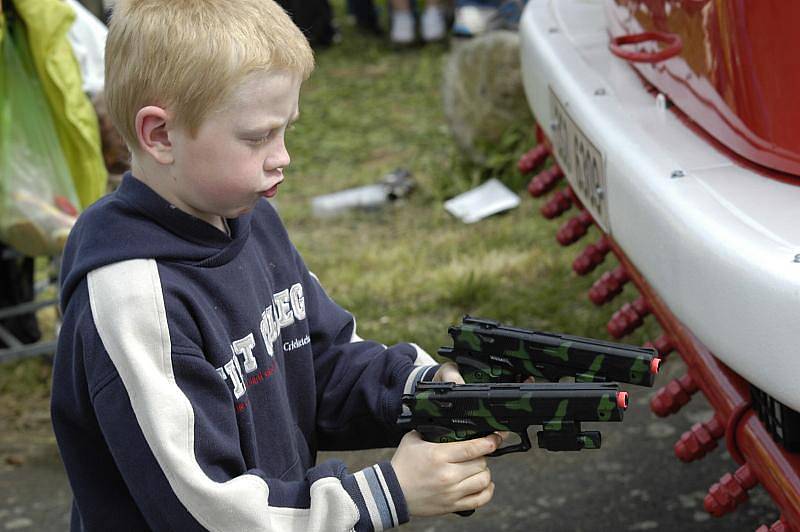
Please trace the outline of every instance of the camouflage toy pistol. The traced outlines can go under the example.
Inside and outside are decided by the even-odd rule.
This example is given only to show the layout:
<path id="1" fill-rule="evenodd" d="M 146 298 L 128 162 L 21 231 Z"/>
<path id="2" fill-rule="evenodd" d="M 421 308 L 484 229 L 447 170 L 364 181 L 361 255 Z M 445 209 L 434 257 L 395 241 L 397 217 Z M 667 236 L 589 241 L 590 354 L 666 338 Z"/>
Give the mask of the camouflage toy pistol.
<path id="1" fill-rule="evenodd" d="M 652 386 L 659 367 L 660 360 L 655 349 L 602 341 L 593 339 L 503 326 L 499 322 L 465 316 L 460 326 L 450 327 L 448 331 L 453 340 L 453 347 L 443 347 L 437 353 L 456 362 L 467 383 L 494 382 L 520 382 L 531 376 L 538 380 L 557 382 L 563 377 L 573 377 L 576 382 L 622 382 L 645 386 Z"/>
<path id="2" fill-rule="evenodd" d="M 402 395 L 402 413 L 396 422 L 406 431 L 417 430 L 425 441 L 444 443 L 479 438 L 497 431 L 515 432 L 520 438 L 520 443 L 502 447 L 488 456 L 499 456 L 514 452 L 523 452 L 532 448 L 527 432 L 528 427 L 534 425 L 543 427 L 537 434 L 538 446 L 551 451 L 578 451 L 584 449 L 600 449 L 602 435 L 597 431 L 581 431 L 581 422 L 597 422 L 621 421 L 628 402 L 627 392 L 621 392 L 615 383 L 600 384 L 582 383 L 569 384 L 551 383 L 546 384 L 506 383 L 466 384 L 419 382 L 414 393 Z M 474 510 L 455 512 L 464 517 L 474 514 Z"/>
<path id="3" fill-rule="evenodd" d="M 533 425 L 543 427 L 537 434 L 538 446 L 551 451 L 578 451 L 584 449 L 598 449 L 601 445 L 600 431 L 581 431 L 581 423 L 622 421 L 624 411 L 627 407 L 628 397 L 615 383 L 547 383 L 543 384 L 517 383 L 504 383 L 466 384 L 419 382 L 413 394 L 404 394 L 402 400 L 403 408 L 397 423 L 406 430 L 417 430 L 425 441 L 442 443 L 460 441 L 482 437 L 497 431 L 515 432 L 520 438 L 520 443 L 501 448 L 488 456 L 498 456 L 514 452 L 523 452 L 532 448 L 527 432 L 528 427 Z"/>

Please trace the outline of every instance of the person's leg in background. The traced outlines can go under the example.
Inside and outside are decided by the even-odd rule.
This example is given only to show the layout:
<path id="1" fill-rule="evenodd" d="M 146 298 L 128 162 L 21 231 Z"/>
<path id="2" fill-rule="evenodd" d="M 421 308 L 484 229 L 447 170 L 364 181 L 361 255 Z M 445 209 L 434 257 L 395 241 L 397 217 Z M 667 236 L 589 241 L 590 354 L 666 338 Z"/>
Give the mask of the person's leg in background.
<path id="1" fill-rule="evenodd" d="M 379 35 L 383 33 L 379 21 L 378 12 L 372 0 L 347 0 L 347 7 L 348 13 L 354 17 L 357 25 L 361 29 L 374 34 Z"/>
<path id="2" fill-rule="evenodd" d="M 445 38 L 447 34 L 447 30 L 445 4 L 444 0 L 426 0 L 425 5 L 420 22 L 420 31 L 422 39 L 427 42 L 432 42 L 439 41 Z"/>
<path id="3" fill-rule="evenodd" d="M 333 23 L 333 12 L 328 0 L 276 0 L 279 5 L 288 12 L 294 22 L 303 32 L 313 47 L 325 47 L 331 45 L 338 37 L 338 33 Z"/>
<path id="4" fill-rule="evenodd" d="M 411 44 L 415 38 L 415 23 L 413 7 L 411 0 L 390 0 L 391 12 L 391 21 L 390 40 L 396 44 Z M 447 31 L 444 3 L 442 0 L 427 0 L 420 19 L 420 31 L 422 39 L 427 42 L 442 40 L 446 37 Z"/>

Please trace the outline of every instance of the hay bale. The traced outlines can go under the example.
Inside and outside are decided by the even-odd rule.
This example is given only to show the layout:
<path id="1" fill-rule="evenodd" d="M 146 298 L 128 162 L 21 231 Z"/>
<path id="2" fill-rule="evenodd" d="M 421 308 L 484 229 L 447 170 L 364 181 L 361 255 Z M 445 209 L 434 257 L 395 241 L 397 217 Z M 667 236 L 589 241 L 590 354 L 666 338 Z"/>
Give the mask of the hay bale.
<path id="1" fill-rule="evenodd" d="M 443 78 L 443 96 L 444 112 L 455 140 L 467 157 L 476 163 L 483 164 L 506 130 L 511 128 L 533 124 L 533 119 L 524 92 L 522 82 L 518 33 L 512 31 L 498 30 L 479 36 L 455 47 L 446 61 Z"/>

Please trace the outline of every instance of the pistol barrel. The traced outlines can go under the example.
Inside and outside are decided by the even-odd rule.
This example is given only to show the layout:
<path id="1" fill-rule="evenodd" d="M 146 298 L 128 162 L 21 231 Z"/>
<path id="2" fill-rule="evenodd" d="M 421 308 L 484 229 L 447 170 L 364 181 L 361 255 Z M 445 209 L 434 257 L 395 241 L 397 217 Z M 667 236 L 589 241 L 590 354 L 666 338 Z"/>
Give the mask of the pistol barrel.
<path id="1" fill-rule="evenodd" d="M 453 340 L 453 348 L 441 348 L 438 353 L 454 360 L 466 368 L 472 381 L 483 380 L 513 380 L 512 376 L 525 377 L 530 376 L 556 381 L 565 376 L 570 376 L 581 382 L 623 382 L 652 387 L 660 362 L 656 349 L 604 341 L 576 336 L 503 326 L 497 322 L 466 316 L 460 326 L 450 327 L 448 331 Z"/>
<path id="2" fill-rule="evenodd" d="M 574 384 L 552 383 L 541 384 L 513 383 L 465 384 L 421 382 L 413 393 L 403 395 L 403 411 L 397 422 L 400 427 L 407 430 L 417 429 L 426 441 L 441 442 L 460 441 L 484 436 L 497 431 L 517 432 L 522 442 L 497 450 L 494 456 L 527 450 L 532 446 L 526 432 L 529 426 L 536 425 L 543 429 L 537 435 L 540 447 L 553 451 L 566 450 L 596 449 L 600 447 L 600 434 L 596 431 L 581 431 L 581 422 L 607 422 L 622 421 L 624 412 L 628 405 L 628 396 L 613 383 L 578 383 Z"/>

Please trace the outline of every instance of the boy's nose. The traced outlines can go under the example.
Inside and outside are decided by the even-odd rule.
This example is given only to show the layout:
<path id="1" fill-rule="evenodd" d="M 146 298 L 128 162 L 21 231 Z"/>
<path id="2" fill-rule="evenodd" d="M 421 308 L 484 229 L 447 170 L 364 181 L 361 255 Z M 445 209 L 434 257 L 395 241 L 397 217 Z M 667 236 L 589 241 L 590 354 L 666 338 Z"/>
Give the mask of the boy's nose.
<path id="1" fill-rule="evenodd" d="M 277 168 L 282 168 L 288 166 L 291 161 L 290 156 L 286 147 L 282 141 L 279 147 L 264 162 L 265 170 L 271 170 Z"/>

